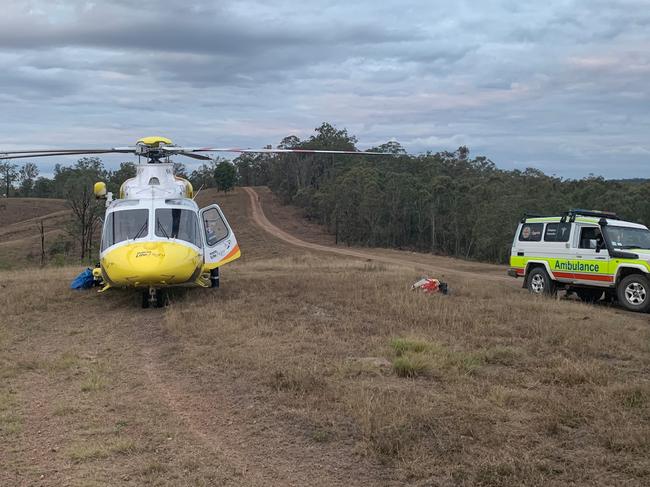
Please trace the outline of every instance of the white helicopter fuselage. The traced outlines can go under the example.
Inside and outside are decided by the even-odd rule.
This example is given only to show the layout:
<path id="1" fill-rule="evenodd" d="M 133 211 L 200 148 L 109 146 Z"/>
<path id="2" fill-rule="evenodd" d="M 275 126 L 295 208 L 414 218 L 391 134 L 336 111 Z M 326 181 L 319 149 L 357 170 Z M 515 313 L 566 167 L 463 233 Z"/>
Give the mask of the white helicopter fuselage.
<path id="1" fill-rule="evenodd" d="M 95 183 L 95 196 L 106 199 L 107 206 L 102 235 L 99 267 L 92 271 L 97 283 L 104 282 L 103 290 L 112 287 L 149 288 L 149 304 L 159 304 L 158 289 L 170 286 L 191 285 L 218 287 L 219 267 L 240 257 L 241 253 L 235 236 L 219 207 L 214 204 L 199 210 L 193 199 L 193 189 L 188 181 L 175 176 L 169 158 L 179 156 L 203 160 L 212 160 L 205 153 L 306 154 L 333 154 L 359 156 L 386 155 L 385 153 L 371 151 L 288 148 L 271 148 L 257 149 L 229 147 L 187 147 L 175 145 L 169 138 L 158 136 L 140 138 L 134 146 L 105 148 L 39 149 L 0 151 L 0 160 L 41 157 L 111 154 L 132 154 L 149 161 L 138 165 L 136 176 L 124 182 L 118 200 L 113 200 L 111 194 L 106 192 L 106 184 L 102 182 Z"/>
<path id="2" fill-rule="evenodd" d="M 174 176 L 172 163 L 156 163 L 138 164 L 136 176 L 124 182 L 120 190 L 120 198 L 115 200 L 108 196 L 101 241 L 100 262 L 101 275 L 108 287 L 161 288 L 172 286 L 209 286 L 211 271 L 240 257 L 241 253 L 234 233 L 217 204 L 200 209 L 193 199 L 193 189 L 188 180 Z"/>

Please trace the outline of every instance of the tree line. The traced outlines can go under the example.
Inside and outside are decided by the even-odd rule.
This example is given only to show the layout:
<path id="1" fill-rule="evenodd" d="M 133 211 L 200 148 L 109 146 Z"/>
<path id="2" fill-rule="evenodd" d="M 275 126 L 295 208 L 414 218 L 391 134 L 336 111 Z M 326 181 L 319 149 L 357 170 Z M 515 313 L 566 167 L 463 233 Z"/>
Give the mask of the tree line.
<path id="1" fill-rule="evenodd" d="M 132 162 L 122 162 L 117 170 L 107 170 L 99 157 L 83 157 L 68 167 L 60 164 L 55 165 L 52 178 L 41 176 L 37 164 L 30 162 L 19 165 L 8 160 L 0 163 L 0 196 L 11 197 L 64 198 L 80 184 L 92 179 L 106 182 L 108 191 L 113 192 L 117 196 L 121 185 L 125 180 L 135 176 L 136 172 L 136 164 Z M 222 158 L 216 158 L 208 163 L 204 163 L 198 168 L 189 172 L 184 164 L 179 162 L 173 162 L 175 174 L 191 181 L 196 190 L 202 187 L 218 187 L 222 190 L 230 192 L 237 182 L 237 174 L 236 169 L 232 162 Z"/>
<path id="2" fill-rule="evenodd" d="M 455 150 L 409 156 L 398 142 L 390 141 L 369 150 L 387 153 L 380 156 L 370 155 L 244 154 L 231 161 L 219 157 L 190 172 L 181 163 L 175 163 L 176 173 L 189 179 L 196 189 L 214 187 L 228 192 L 236 184 L 247 186 L 268 186 L 285 203 L 303 207 L 306 217 L 326 226 L 342 244 L 410 249 L 491 262 L 507 262 L 517 222 L 525 212 L 559 214 L 571 208 L 585 208 L 615 211 L 623 218 L 650 224 L 650 180 L 607 180 L 593 175 L 580 179 L 566 179 L 547 175 L 537 169 L 501 170 L 486 156 L 472 157 L 466 146 Z M 37 167 L 28 163 L 7 173 L 7 162 L 0 166 L 0 173 L 6 194 L 41 197 L 80 198 L 84 203 L 76 214 L 78 220 L 97 225 L 92 215 L 103 210 L 96 207 L 85 217 L 84 204 L 92 207 L 92 184 L 97 180 L 107 181 L 108 190 L 117 193 L 122 182 L 135 174 L 135 164 L 126 161 L 115 171 L 107 171 L 98 157 L 81 158 L 70 167 L 56 166 L 53 178 L 38 177 Z M 357 150 L 358 138 L 325 122 L 306 140 L 291 135 L 284 138 L 277 148 Z M 92 229 L 80 244 L 88 252 L 93 244 Z"/>
<path id="3" fill-rule="evenodd" d="M 650 180 L 609 180 L 593 175 L 580 179 L 566 179 L 547 175 L 537 169 L 501 170 L 486 156 L 472 157 L 468 148 L 409 156 L 399 143 L 391 141 L 368 150 L 386 152 L 387 156 L 299 155 L 245 155 L 234 160 L 240 185 L 267 185 L 286 203 L 302 207 L 307 217 L 324 225 L 344 244 L 410 249 L 490 262 L 507 262 L 517 223 L 525 212 L 557 216 L 571 208 L 582 208 L 615 211 L 623 218 L 650 225 Z M 278 148 L 356 150 L 357 138 L 326 123 L 316 129 L 314 134 L 304 141 L 292 136 L 283 139 Z"/>

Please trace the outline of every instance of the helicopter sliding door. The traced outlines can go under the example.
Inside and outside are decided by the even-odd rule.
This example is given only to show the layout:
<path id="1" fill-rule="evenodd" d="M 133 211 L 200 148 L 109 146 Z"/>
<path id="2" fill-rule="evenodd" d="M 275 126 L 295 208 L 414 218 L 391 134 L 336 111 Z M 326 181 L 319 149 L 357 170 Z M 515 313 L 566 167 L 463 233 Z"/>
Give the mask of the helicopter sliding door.
<path id="1" fill-rule="evenodd" d="M 204 269 L 213 269 L 239 258 L 240 252 L 235 235 L 218 205 L 214 204 L 200 210 L 199 214 L 204 235 Z"/>

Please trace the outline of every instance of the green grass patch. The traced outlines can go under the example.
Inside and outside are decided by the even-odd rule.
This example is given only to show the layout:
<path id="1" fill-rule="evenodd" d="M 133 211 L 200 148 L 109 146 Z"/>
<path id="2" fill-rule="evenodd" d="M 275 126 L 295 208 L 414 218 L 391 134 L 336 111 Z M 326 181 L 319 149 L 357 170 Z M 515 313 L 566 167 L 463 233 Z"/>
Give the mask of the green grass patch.
<path id="1" fill-rule="evenodd" d="M 412 378 L 420 376 L 426 376 L 431 374 L 433 367 L 431 357 L 421 353 L 409 353 L 396 357 L 393 363 L 393 368 L 396 374 L 400 377 Z"/>
<path id="2" fill-rule="evenodd" d="M 82 443 L 78 443 L 74 445 L 67 450 L 67 456 L 71 461 L 80 463 L 107 458 L 114 455 L 128 455 L 137 452 L 138 448 L 133 440 L 125 438 L 117 438 L 104 442 Z"/>
<path id="3" fill-rule="evenodd" d="M 430 350 L 431 344 L 423 340 L 417 339 L 398 338 L 391 341 L 390 345 L 393 350 L 397 356 L 401 356 L 406 353 L 409 352 L 421 353 Z"/>
<path id="4" fill-rule="evenodd" d="M 473 375 L 485 362 L 484 356 L 480 353 L 466 352 L 455 352 L 451 351 L 446 353 L 444 360 L 447 367 L 452 367 L 456 369 L 461 373 L 467 375 Z"/>
<path id="5" fill-rule="evenodd" d="M 395 354 L 393 361 L 393 370 L 400 377 L 411 378 L 415 377 L 436 375 L 436 371 L 454 370 L 464 375 L 470 375 L 476 372 L 486 361 L 483 353 L 459 351 L 452 350 L 440 344 L 418 339 L 397 338 L 391 341 L 390 345 Z"/>
<path id="6" fill-rule="evenodd" d="M 98 444 L 78 444 L 68 448 L 67 455 L 70 460 L 74 462 L 84 462 L 98 459 L 107 458 L 110 454 L 109 450 L 104 445 Z"/>

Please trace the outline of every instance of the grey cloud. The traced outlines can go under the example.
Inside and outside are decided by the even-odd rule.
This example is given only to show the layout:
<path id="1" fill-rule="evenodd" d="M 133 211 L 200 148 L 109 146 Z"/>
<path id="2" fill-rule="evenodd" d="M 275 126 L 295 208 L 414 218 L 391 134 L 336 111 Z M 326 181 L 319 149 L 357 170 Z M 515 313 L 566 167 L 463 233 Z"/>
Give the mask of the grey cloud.
<path id="1" fill-rule="evenodd" d="M 0 121 L 0 148 L 104 143 L 127 144 L 147 133 L 167 134 L 181 144 L 230 144 L 254 147 L 276 143 L 291 132 L 304 137 L 323 121 L 333 122 L 358 135 L 362 149 L 396 137 L 411 151 L 450 150 L 462 143 L 491 157 L 502 168 L 534 166 L 569 177 L 595 172 L 617 177 L 618 168 L 645 175 L 649 155 L 650 90 L 647 86 L 650 3 L 638 0 L 611 2 L 601 0 L 526 2 L 488 0 L 481 2 L 406 1 L 370 2 L 309 2 L 299 6 L 293 2 L 218 2 L 126 1 L 103 2 L 90 8 L 85 1 L 49 1 L 9 2 L 0 27 L 0 111 L 13 115 Z"/>

